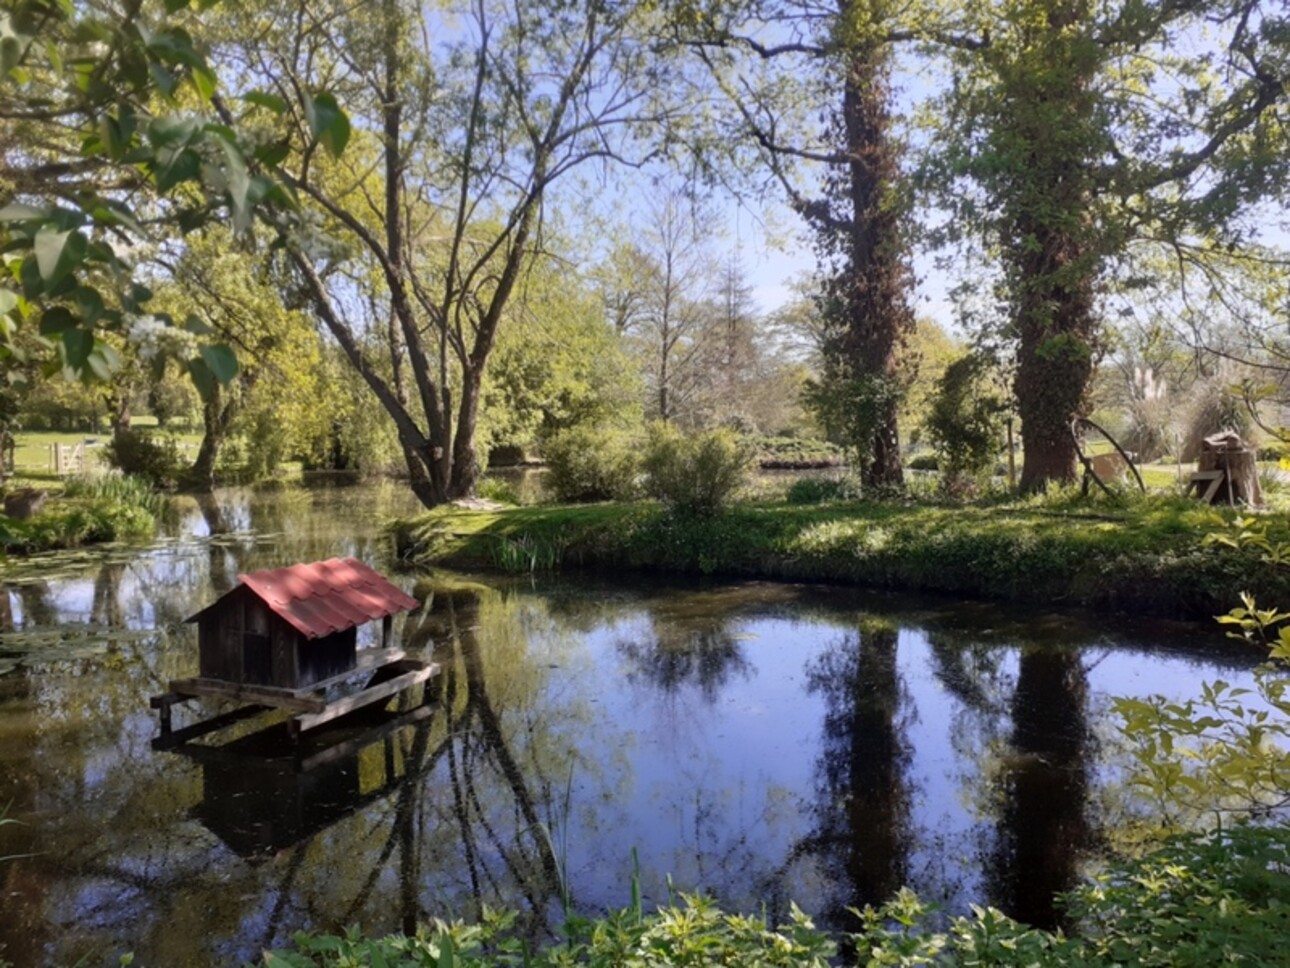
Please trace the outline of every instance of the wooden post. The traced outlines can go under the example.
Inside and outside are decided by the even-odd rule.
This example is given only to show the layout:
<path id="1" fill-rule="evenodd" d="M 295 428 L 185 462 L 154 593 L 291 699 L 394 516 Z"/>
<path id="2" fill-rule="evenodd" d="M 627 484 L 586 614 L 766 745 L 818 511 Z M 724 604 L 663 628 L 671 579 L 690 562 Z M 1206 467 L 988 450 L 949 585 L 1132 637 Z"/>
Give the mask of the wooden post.
<path id="1" fill-rule="evenodd" d="M 382 620 L 382 625 L 381 648 L 390 648 L 390 643 L 392 631 L 393 615 L 385 615 Z"/>

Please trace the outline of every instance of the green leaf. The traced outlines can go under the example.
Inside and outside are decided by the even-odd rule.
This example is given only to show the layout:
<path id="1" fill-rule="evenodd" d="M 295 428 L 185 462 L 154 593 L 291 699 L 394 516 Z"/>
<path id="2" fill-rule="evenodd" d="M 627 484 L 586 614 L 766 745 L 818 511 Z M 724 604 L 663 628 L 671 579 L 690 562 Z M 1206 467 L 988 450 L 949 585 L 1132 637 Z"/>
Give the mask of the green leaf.
<path id="1" fill-rule="evenodd" d="M 285 112 L 287 107 L 286 102 L 280 97 L 264 91 L 256 90 L 244 95 L 242 99 L 250 104 L 268 109 L 277 115 Z"/>
<path id="2" fill-rule="evenodd" d="M 235 354 L 226 344 L 204 345 L 199 350 L 201 358 L 215 378 L 221 383 L 227 385 L 238 373 L 238 362 Z"/>
<path id="3" fill-rule="evenodd" d="M 53 209 L 47 206 L 34 206 L 18 202 L 12 202 L 0 208 L 0 223 L 48 219 L 53 213 Z"/>
<path id="4" fill-rule="evenodd" d="M 307 115 L 313 134 L 333 157 L 339 157 L 343 152 L 350 138 L 351 130 L 349 121 L 333 94 L 322 92 L 310 98 L 307 103 Z"/>
<path id="5" fill-rule="evenodd" d="M 182 323 L 182 328 L 188 332 L 200 336 L 210 336 L 216 331 L 199 317 L 193 314 L 189 314 Z"/>
<path id="6" fill-rule="evenodd" d="M 44 311 L 41 319 L 39 330 L 42 335 L 49 336 L 60 335 L 79 327 L 80 323 L 79 319 L 65 307 L 57 306 Z"/>
<path id="7" fill-rule="evenodd" d="M 193 86 L 204 103 L 208 103 L 212 100 L 217 84 L 216 76 L 210 69 L 204 66 L 198 66 L 191 70 L 191 79 Z"/>
<path id="8" fill-rule="evenodd" d="M 167 153 L 162 163 L 155 172 L 155 182 L 159 191 L 164 192 L 183 182 L 195 180 L 199 177 L 201 169 L 201 158 L 193 151 L 186 148 L 177 152 Z M 162 159 L 164 153 L 159 153 L 158 158 Z"/>
<path id="9" fill-rule="evenodd" d="M 0 316 L 6 316 L 16 308 L 20 299 L 17 294 L 7 289 L 0 289 Z"/>
<path id="10" fill-rule="evenodd" d="M 219 384 L 215 382 L 215 378 L 203 359 L 197 358 L 188 361 L 188 374 L 192 379 L 195 387 L 203 400 L 208 400 L 215 395 L 215 389 Z"/>
<path id="11" fill-rule="evenodd" d="M 79 372 L 84 369 L 95 346 L 95 338 L 90 331 L 79 328 L 71 328 L 62 333 L 62 342 L 66 361 L 71 368 Z"/>
<path id="12" fill-rule="evenodd" d="M 254 151 L 255 160 L 268 167 L 274 167 L 286 160 L 290 152 L 289 146 L 284 142 L 279 142 L 261 146 Z"/>
<path id="13" fill-rule="evenodd" d="M 121 360 L 120 356 L 111 345 L 97 340 L 93 350 L 89 355 L 86 361 L 86 365 L 89 372 L 95 378 L 101 381 L 108 380 L 120 366 Z"/>
<path id="14" fill-rule="evenodd" d="M 78 231 L 60 231 L 43 229 L 36 234 L 33 247 L 38 269 L 47 289 L 52 288 L 83 261 L 89 241 L 84 234 Z"/>

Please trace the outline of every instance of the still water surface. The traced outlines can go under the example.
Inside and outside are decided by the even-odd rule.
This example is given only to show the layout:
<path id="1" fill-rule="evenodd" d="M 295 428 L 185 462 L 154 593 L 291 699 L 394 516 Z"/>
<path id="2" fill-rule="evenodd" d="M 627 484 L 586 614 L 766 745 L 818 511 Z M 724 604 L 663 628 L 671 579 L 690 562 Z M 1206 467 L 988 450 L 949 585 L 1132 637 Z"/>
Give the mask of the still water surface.
<path id="1" fill-rule="evenodd" d="M 182 620 L 232 586 L 241 571 L 349 554 L 391 571 L 381 520 L 414 509 L 400 488 L 387 487 L 232 493 L 180 505 L 167 537 L 152 547 L 56 557 L 8 573 L 0 616 L 0 800 L 22 824 L 0 827 L 0 860 L 0 955 L 19 965 L 113 963 L 126 950 L 144 965 L 238 964 L 302 928 L 395 931 L 431 916 L 472 916 L 483 903 L 517 908 L 538 937 L 558 920 L 566 897 L 582 912 L 626 904 L 636 875 L 650 904 L 666 900 L 669 889 L 708 891 L 733 908 L 782 914 L 793 900 L 831 926 L 849 927 L 847 907 L 880 900 L 905 883 L 954 912 L 988 901 L 1034 923 L 1054 923 L 1051 892 L 1069 887 L 1126 809 L 1110 695 L 1195 695 L 1203 678 L 1246 684 L 1252 663 L 1205 627 L 1137 627 L 1063 613 L 1021 613 L 955 600 L 898 598 L 831 586 L 646 582 L 642 578 L 574 575 L 521 581 L 442 574 L 395 578 L 425 603 L 396 627 L 403 649 L 444 665 L 440 703 L 398 707 L 290 748 L 271 714 L 240 722 L 180 753 L 153 751 L 157 725 L 147 699 L 196 667 L 195 631 Z M 220 711 L 178 707 L 176 726 Z"/>

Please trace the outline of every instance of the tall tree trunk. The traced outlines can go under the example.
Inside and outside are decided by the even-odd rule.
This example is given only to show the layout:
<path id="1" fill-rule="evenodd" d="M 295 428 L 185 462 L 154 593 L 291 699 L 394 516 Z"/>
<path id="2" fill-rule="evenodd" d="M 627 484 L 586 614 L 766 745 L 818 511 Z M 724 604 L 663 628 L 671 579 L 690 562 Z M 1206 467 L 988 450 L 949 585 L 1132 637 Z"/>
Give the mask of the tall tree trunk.
<path id="1" fill-rule="evenodd" d="M 897 420 L 899 402 L 897 390 L 899 351 L 914 322 L 907 295 L 911 280 L 901 228 L 902 208 L 894 203 L 893 192 L 899 175 L 895 145 L 890 137 L 889 84 L 889 56 L 885 45 L 876 43 L 860 45 L 849 54 L 843 97 L 843 118 L 847 164 L 846 190 L 849 203 L 846 276 L 842 295 L 847 316 L 842 348 L 853 379 L 876 380 L 882 388 L 870 425 L 870 440 L 857 442 L 865 458 L 860 474 L 865 488 L 904 485 Z M 843 22 L 849 21 L 851 2 L 842 3 Z"/>
<path id="2" fill-rule="evenodd" d="M 1091 172 L 1099 146 L 1095 96 L 1090 93 L 1098 61 L 1089 52 L 1091 42 L 1077 27 L 1093 18 L 1090 0 L 1043 0 L 1044 20 L 1038 23 L 1030 57 L 1043 63 L 1024 63 L 1044 71 L 1038 81 L 1034 70 L 1014 70 L 1008 76 L 1009 130 L 1001 151 L 1025 150 L 1025 163 L 1009 175 L 1011 200 L 1003 257 L 1012 292 L 1012 311 L 1017 340 L 1015 391 L 1021 420 L 1024 458 L 1020 487 L 1025 493 L 1043 490 L 1050 484 L 1075 481 L 1077 456 L 1070 428 L 1072 419 L 1081 412 L 1093 372 L 1100 321 L 1095 316 L 1094 291 L 1102 265 L 1091 212 L 1095 195 Z"/>
<path id="3" fill-rule="evenodd" d="M 1083 260 L 1079 243 L 1061 230 L 1045 232 L 1044 226 L 1032 226 L 1030 233 L 1021 236 L 1044 239 L 1037 252 L 1025 256 L 1017 323 L 1019 337 L 1015 389 L 1022 428 L 1024 459 L 1020 487 L 1025 493 L 1043 490 L 1051 483 L 1073 483 L 1077 475 L 1077 454 L 1071 430 L 1072 419 L 1081 412 L 1092 375 L 1097 322 L 1094 315 L 1091 282 L 1077 270 L 1067 282 L 1062 271 Z"/>
<path id="4" fill-rule="evenodd" d="M 227 438 L 237 409 L 238 397 L 217 383 L 203 404 L 203 436 L 197 456 L 188 476 L 191 488 L 199 492 L 211 492 L 215 485 L 215 468 L 219 452 Z"/>

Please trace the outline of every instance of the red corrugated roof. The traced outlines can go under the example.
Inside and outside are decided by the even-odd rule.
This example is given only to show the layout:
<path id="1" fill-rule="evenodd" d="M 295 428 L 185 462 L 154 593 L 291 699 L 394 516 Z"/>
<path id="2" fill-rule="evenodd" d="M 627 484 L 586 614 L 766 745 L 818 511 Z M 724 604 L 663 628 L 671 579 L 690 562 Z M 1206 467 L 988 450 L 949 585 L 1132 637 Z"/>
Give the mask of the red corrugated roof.
<path id="1" fill-rule="evenodd" d="M 353 558 L 335 559 L 243 574 L 238 577 L 277 614 L 308 638 L 318 638 L 402 611 L 417 607 L 418 602 L 395 586 L 373 569 Z"/>

